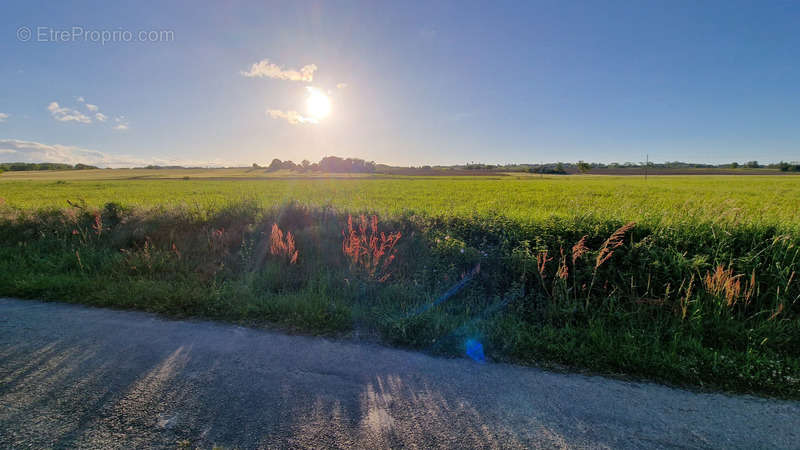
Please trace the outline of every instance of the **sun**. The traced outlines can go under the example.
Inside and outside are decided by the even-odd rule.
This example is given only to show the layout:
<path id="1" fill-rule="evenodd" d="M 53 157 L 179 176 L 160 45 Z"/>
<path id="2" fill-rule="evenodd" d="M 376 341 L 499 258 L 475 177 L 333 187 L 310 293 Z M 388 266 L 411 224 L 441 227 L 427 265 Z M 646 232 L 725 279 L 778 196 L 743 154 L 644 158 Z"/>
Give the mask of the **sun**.
<path id="1" fill-rule="evenodd" d="M 312 87 L 307 87 L 309 94 L 306 102 L 307 106 L 307 113 L 313 118 L 319 120 L 328 116 L 331 111 L 331 103 L 330 99 L 322 90 Z"/>

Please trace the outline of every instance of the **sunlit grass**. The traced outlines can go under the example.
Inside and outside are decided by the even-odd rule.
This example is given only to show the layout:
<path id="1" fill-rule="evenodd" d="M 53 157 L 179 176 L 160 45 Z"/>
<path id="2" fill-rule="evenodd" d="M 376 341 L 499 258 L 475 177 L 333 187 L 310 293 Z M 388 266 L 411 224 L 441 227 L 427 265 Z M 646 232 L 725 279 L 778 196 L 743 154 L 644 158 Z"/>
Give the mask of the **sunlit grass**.
<path id="1" fill-rule="evenodd" d="M 389 216 L 414 213 L 432 216 L 467 216 L 475 214 L 500 214 L 519 221 L 533 221 L 554 216 L 567 218 L 582 217 L 606 218 L 666 225 L 700 221 L 713 221 L 744 224 L 769 224 L 795 230 L 800 222 L 796 211 L 800 206 L 800 177 L 734 176 L 673 176 L 651 177 L 646 181 L 637 177 L 572 176 L 543 178 L 533 177 L 507 177 L 488 179 L 483 177 L 421 178 L 393 177 L 299 179 L 291 178 L 220 180 L 211 178 L 187 179 L 63 180 L 19 180 L 3 174 L 0 178 L 0 194 L 8 207 L 26 209 L 66 206 L 66 201 L 85 201 L 87 205 L 98 207 L 109 201 L 142 208 L 183 206 L 205 211 L 219 210 L 234 202 L 253 200 L 265 207 L 294 200 L 312 206 L 331 206 L 351 212 L 367 211 Z"/>

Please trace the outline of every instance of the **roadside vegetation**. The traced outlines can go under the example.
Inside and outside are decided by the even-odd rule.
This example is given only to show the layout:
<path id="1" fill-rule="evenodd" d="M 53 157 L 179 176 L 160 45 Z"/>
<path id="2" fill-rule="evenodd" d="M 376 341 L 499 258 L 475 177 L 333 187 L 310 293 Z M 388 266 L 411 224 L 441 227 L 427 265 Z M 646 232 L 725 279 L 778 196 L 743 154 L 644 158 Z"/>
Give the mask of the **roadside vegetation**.
<path id="1" fill-rule="evenodd" d="M 398 178 L 305 180 L 240 180 L 0 181 L 0 295 L 65 301 L 258 324 L 273 323 L 304 332 L 353 336 L 445 355 L 467 355 L 475 359 L 584 368 L 594 372 L 629 375 L 673 383 L 800 398 L 800 224 L 800 180 L 793 177 L 652 178 L 648 181 L 587 176 L 543 178 L 533 177 L 507 180 Z"/>

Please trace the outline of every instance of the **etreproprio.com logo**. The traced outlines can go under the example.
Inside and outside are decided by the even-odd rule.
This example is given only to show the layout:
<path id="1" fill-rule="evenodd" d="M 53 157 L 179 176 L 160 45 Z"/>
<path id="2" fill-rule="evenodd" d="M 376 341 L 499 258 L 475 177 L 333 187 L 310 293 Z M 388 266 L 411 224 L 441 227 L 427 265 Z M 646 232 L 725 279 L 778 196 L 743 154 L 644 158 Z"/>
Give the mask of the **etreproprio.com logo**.
<path id="1" fill-rule="evenodd" d="M 134 31 L 122 29 L 88 29 L 81 26 L 75 26 L 67 28 L 60 28 L 45 26 L 38 26 L 33 28 L 21 25 L 16 32 L 17 40 L 21 42 L 66 43 L 81 42 L 96 43 L 102 45 L 110 43 L 155 42 L 169 42 L 174 41 L 174 30 L 138 30 Z"/>

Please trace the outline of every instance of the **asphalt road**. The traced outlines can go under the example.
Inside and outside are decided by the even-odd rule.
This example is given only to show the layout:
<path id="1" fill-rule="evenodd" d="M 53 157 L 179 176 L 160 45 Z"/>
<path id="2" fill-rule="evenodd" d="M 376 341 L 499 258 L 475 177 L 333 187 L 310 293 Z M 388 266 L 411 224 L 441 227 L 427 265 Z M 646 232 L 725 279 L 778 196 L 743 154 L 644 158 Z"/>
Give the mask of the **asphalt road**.
<path id="1" fill-rule="evenodd" d="M 556 373 L 502 364 L 479 364 L 467 359 L 444 359 L 383 347 L 261 331 L 211 322 L 166 320 L 150 314 L 97 309 L 64 304 L 0 299 L 0 448 L 129 448 L 186 446 L 208 448 L 217 445 L 227 448 L 341 447 L 550 448 L 556 447 L 627 448 L 800 448 L 800 403 L 684 391 L 653 384 L 628 382 L 600 377 Z"/>

